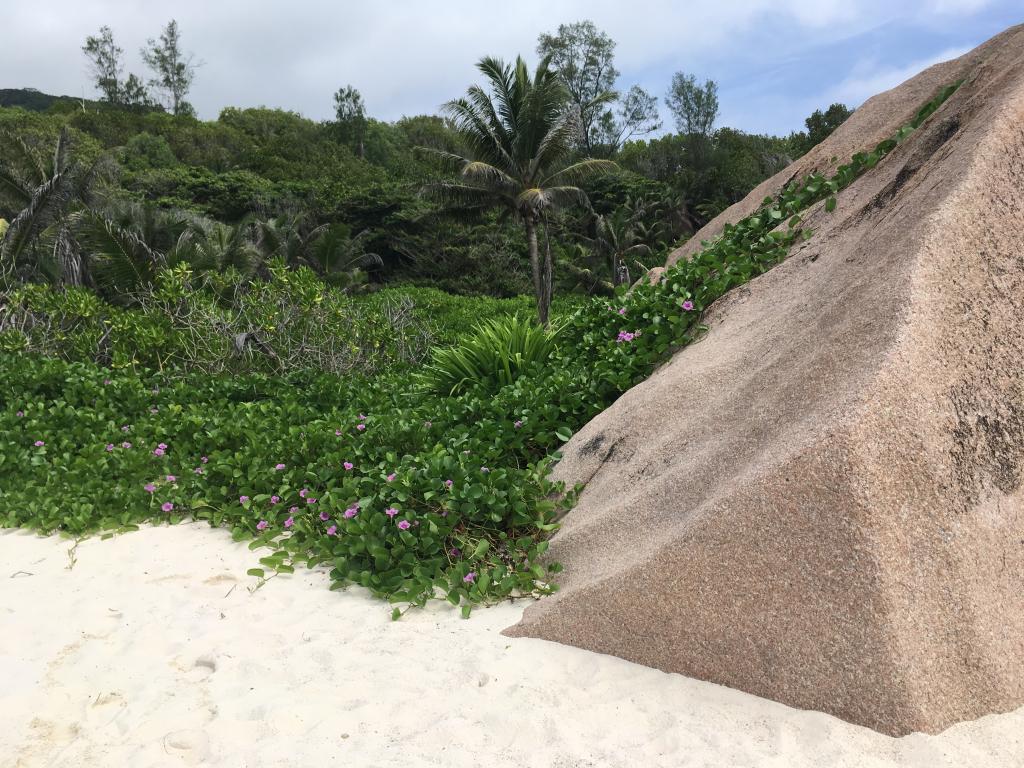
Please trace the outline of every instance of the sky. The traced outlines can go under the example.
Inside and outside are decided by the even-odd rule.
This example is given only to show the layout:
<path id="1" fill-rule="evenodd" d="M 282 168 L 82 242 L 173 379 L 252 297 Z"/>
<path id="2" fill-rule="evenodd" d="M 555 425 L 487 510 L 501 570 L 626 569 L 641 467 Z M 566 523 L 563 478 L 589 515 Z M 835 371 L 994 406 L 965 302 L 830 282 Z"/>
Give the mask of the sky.
<path id="1" fill-rule="evenodd" d="M 189 98 L 203 119 L 215 119 L 222 107 L 278 106 L 320 120 L 333 115 L 333 92 L 349 83 L 361 91 L 370 116 L 391 122 L 405 115 L 438 113 L 440 106 L 480 79 L 473 64 L 484 55 L 535 60 L 537 35 L 557 30 L 559 24 L 589 19 L 615 40 L 621 91 L 637 83 L 658 97 L 666 131 L 674 126 L 662 99 L 674 72 L 683 71 L 719 83 L 719 125 L 756 133 L 786 134 L 802 128 L 805 116 L 838 100 L 854 108 L 873 94 L 894 86 L 931 64 L 956 57 L 1013 24 L 1024 22 L 1023 0 L 721 0 L 690 2 L 663 0 L 523 0 L 500 4 L 483 0 L 259 0 L 176 0 L 172 3 L 131 0 L 0 0 L 4 32 L 0 55 L 0 88 L 33 87 L 46 93 L 95 97 L 82 47 L 85 38 L 106 23 L 126 53 L 126 72 L 144 73 L 139 50 L 172 16 L 179 22 L 185 48 L 201 63 Z"/>

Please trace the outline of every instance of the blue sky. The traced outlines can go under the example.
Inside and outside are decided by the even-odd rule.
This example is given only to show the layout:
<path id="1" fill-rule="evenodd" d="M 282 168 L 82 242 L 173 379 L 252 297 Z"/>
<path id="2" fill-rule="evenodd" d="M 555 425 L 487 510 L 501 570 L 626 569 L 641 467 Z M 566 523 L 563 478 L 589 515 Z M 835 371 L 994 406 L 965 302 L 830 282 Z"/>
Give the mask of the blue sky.
<path id="1" fill-rule="evenodd" d="M 4 44 L 0 49 L 0 87 L 34 87 L 50 93 L 93 95 L 80 45 L 103 24 L 109 24 L 126 53 L 128 71 L 143 71 L 137 51 L 147 37 L 155 36 L 172 11 L 183 31 L 185 46 L 202 60 L 191 98 L 203 118 L 215 118 L 222 106 L 276 106 L 320 119 L 331 116 L 333 91 L 348 82 L 360 88 L 372 116 L 391 121 L 405 115 L 436 112 L 441 102 L 461 94 L 477 77 L 472 64 L 484 54 L 512 58 L 519 52 L 534 60 L 537 35 L 567 22 L 590 19 L 617 41 L 616 61 L 623 90 L 636 82 L 661 98 L 675 71 L 685 71 L 720 83 L 720 125 L 781 134 L 800 128 L 809 112 L 839 100 L 853 107 L 874 93 L 898 84 L 929 64 L 957 56 L 1013 24 L 1024 22 L 1022 0 L 723 0 L 691 2 L 664 0 L 524 0 L 501 4 L 479 0 L 261 0 L 176 0 L 173 6 L 148 0 L 48 0 L 38 3 L 12 3 L 4 9 Z M 663 109 L 666 130 L 672 127 L 670 115 Z"/>

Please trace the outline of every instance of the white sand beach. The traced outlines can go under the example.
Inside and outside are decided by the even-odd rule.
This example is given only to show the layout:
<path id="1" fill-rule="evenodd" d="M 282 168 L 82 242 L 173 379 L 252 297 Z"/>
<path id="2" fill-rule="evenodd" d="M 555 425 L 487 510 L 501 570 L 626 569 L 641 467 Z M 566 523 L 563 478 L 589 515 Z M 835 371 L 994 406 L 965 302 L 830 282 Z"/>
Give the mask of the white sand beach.
<path id="1" fill-rule="evenodd" d="M 441 604 L 392 623 L 387 606 L 358 589 L 330 593 L 323 573 L 305 572 L 273 579 L 258 590 L 245 569 L 255 566 L 258 554 L 205 526 L 183 525 L 84 541 L 69 555 L 72 542 L 14 531 L 0 533 L 0 760 L 2 768 L 206 766 L 233 768 L 272 766 L 453 766 L 595 768 L 626 766 L 848 766 L 1009 767 L 1024 765 L 1024 709 L 955 726 L 937 736 L 915 735 L 894 739 L 820 713 L 801 711 L 730 689 L 545 641 L 503 638 L 499 631 L 517 620 L 525 604 L 508 604 L 475 612 L 468 622 Z"/>

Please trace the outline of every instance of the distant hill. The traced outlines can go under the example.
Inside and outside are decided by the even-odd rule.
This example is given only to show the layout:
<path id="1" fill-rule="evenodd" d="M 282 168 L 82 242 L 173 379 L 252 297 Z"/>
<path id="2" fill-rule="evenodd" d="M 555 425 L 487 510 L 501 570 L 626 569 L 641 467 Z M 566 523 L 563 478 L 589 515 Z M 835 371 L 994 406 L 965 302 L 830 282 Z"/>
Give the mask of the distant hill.
<path id="1" fill-rule="evenodd" d="M 82 100 L 80 98 L 47 94 L 33 88 L 18 88 L 16 89 L 0 89 L 0 107 L 19 107 L 32 111 L 46 111 L 55 104 L 71 106 L 79 106 Z M 98 102 L 86 100 L 86 105 L 92 107 L 97 106 Z"/>

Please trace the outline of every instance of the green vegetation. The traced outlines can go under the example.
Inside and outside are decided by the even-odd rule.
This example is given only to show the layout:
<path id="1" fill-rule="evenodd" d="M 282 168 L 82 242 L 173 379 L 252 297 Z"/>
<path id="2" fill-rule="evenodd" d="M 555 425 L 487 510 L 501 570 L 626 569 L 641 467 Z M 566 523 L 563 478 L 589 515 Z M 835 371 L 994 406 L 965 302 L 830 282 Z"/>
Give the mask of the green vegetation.
<path id="1" fill-rule="evenodd" d="M 386 128 L 369 120 L 342 133 L 270 110 L 226 111 L 212 127 L 186 116 L 120 111 L 95 113 L 92 134 L 68 116 L 0 115 L 17 144 L 3 164 L 4 211 L 14 215 L 0 246 L 0 356 L 0 524 L 74 536 L 135 529 L 139 524 L 194 519 L 225 527 L 264 553 L 253 573 L 267 577 L 305 565 L 328 564 L 333 586 L 359 583 L 403 609 L 440 597 L 461 606 L 550 591 L 559 566 L 543 562 L 548 537 L 575 495 L 548 480 L 549 466 L 571 434 L 703 330 L 699 315 L 717 298 L 782 261 L 795 238 L 813 236 L 801 219 L 812 205 L 834 210 L 837 194 L 888 154 L 956 89 L 947 87 L 896 135 L 840 167 L 832 178 L 814 175 L 792 184 L 654 283 L 614 289 L 621 267 L 648 255 L 662 259 L 667 236 L 658 223 L 679 209 L 647 191 L 661 188 L 656 180 L 620 173 L 596 179 L 587 191 L 566 184 L 589 168 L 609 168 L 568 148 L 569 124 L 560 118 L 567 96 L 544 62 L 535 73 L 484 60 L 492 94 L 477 88 L 453 106 L 454 125 L 424 119 Z M 580 265 L 568 273 L 581 293 L 555 298 L 551 331 L 526 319 L 538 297 L 453 296 L 394 259 L 395 244 L 373 221 L 395 221 L 415 243 L 450 237 L 415 191 L 440 176 L 442 189 L 467 191 L 478 202 L 507 201 L 521 224 L 555 208 L 541 200 L 553 190 L 583 204 L 584 224 L 567 212 L 544 225 L 553 256 L 574 251 Z M 217 207 L 238 205 L 240 189 L 264 192 L 266 207 L 223 222 L 199 213 L 194 190 L 168 189 L 182 206 L 134 197 L 124 177 L 169 171 L 240 185 L 216 198 Z M 190 152 L 252 157 L 249 170 L 184 169 L 178 154 L 179 131 L 197 138 L 237 137 L 241 145 L 202 143 Z M 327 149 L 338 163 L 366 174 L 362 188 L 343 174 L 331 180 L 311 175 L 315 160 L 291 142 L 300 134 Z M 458 225 L 514 252 L 526 250 L 502 220 L 490 214 Z M 460 171 L 444 178 L 444 165 L 411 153 L 426 136 L 452 142 L 439 156 Z M 368 291 L 356 268 L 419 282 Z M 388 130 L 406 135 L 378 165 L 371 161 Z M 130 134 L 115 153 L 105 146 L 107 132 Z M 350 120 L 360 119 L 351 92 L 339 98 Z M 566 177 L 520 176 L 523 163 Z M 395 158 L 409 187 L 390 186 Z M 349 190 L 328 215 L 329 190 Z M 517 119 L 490 118 L 487 106 L 496 104 Z M 478 118 L 509 141 L 478 130 Z"/>

